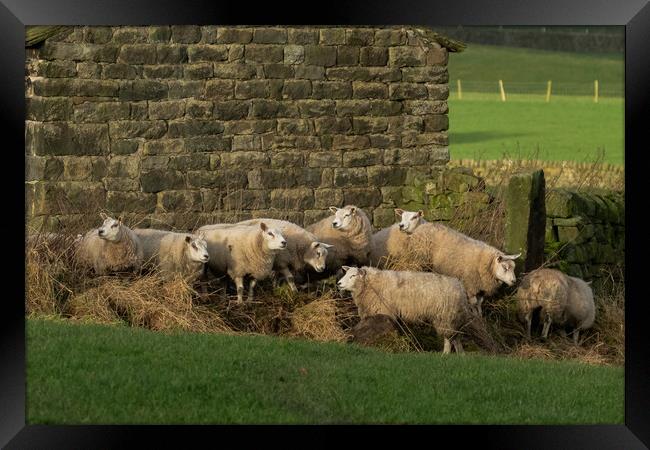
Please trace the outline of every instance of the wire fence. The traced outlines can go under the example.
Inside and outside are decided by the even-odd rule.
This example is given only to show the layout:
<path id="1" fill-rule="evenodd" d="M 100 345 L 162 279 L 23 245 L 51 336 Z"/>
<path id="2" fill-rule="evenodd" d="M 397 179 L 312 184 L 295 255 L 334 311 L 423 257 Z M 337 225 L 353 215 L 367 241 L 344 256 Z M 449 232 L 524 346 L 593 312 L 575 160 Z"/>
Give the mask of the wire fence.
<path id="1" fill-rule="evenodd" d="M 477 81 L 453 79 L 449 81 L 450 91 L 450 97 L 455 99 L 464 98 L 473 93 L 502 95 L 502 88 L 506 97 L 510 94 L 539 96 L 543 98 L 558 96 L 572 96 L 593 97 L 597 102 L 597 98 L 624 98 L 624 86 L 620 84 L 595 80 L 591 82 L 558 82 L 551 80 L 544 82 L 511 82 L 506 80 L 484 81 Z"/>

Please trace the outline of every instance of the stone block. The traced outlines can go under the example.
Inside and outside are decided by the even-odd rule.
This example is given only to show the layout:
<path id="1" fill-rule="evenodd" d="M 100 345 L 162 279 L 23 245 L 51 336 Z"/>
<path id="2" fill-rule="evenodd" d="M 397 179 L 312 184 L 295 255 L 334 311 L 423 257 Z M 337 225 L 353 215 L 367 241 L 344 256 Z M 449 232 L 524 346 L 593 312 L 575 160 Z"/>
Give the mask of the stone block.
<path id="1" fill-rule="evenodd" d="M 284 210 L 299 210 L 310 209 L 314 207 L 314 195 L 312 189 L 304 188 L 297 188 L 293 189 L 275 189 L 271 191 L 270 198 L 270 205 L 272 208 L 276 208 Z"/>
<path id="2" fill-rule="evenodd" d="M 380 190 L 377 188 L 347 188 L 343 190 L 344 204 L 352 204 L 364 208 L 378 206 L 381 204 L 382 198 Z"/>
<path id="3" fill-rule="evenodd" d="M 26 127 L 26 146 L 37 156 L 56 155 L 99 155 L 107 153 L 109 145 L 108 132 L 108 126 L 103 124 L 69 124 L 65 122 L 41 123 L 29 122 Z"/>
<path id="4" fill-rule="evenodd" d="M 506 210 L 505 251 L 510 254 L 518 253 L 522 254 L 515 269 L 517 273 L 528 272 L 537 268 L 543 263 L 544 240 L 546 223 L 545 196 L 545 185 L 544 174 L 542 170 L 514 175 L 510 178 L 506 192 Z"/>
<path id="5" fill-rule="evenodd" d="M 156 193 L 165 190 L 176 190 L 185 188 L 185 178 L 182 173 L 176 171 L 164 170 L 155 170 L 143 171 L 140 174 L 140 182 L 143 192 L 150 193 Z"/>

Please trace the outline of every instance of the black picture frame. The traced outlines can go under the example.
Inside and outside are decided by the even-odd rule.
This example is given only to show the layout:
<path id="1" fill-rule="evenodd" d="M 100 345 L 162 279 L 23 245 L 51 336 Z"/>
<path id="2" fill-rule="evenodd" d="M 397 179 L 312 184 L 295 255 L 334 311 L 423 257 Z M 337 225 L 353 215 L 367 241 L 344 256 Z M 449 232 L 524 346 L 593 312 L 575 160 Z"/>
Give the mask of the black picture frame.
<path id="1" fill-rule="evenodd" d="M 243 432 L 252 437 L 263 438 L 281 428 L 272 426 L 246 430 L 239 427 L 184 426 L 71 426 L 25 425 L 25 325 L 24 284 L 15 281 L 24 277 L 24 246 L 19 236 L 24 235 L 24 222 L 15 219 L 24 215 L 24 198 L 19 187 L 24 181 L 23 173 L 15 167 L 24 168 L 24 159 L 18 150 L 24 140 L 25 113 L 24 84 L 25 62 L 24 25 L 100 25 L 213 24 L 287 25 L 308 24 L 352 25 L 407 24 L 446 25 L 624 25 L 626 33 L 625 75 L 626 167 L 626 239 L 635 245 L 627 245 L 626 260 L 625 425 L 545 426 L 458 426 L 412 427 L 408 429 L 441 444 L 449 439 L 457 445 L 472 441 L 493 448 L 615 448 L 636 449 L 650 445 L 650 361 L 644 326 L 648 311 L 642 283 L 647 242 L 643 235 L 645 148 L 646 115 L 650 112 L 650 6 L 643 0 L 626 1 L 548 0 L 531 3 L 512 0 L 493 2 L 464 0 L 395 2 L 381 1 L 352 4 L 342 1 L 313 4 L 305 2 L 265 2 L 253 6 L 244 2 L 207 2 L 163 0 L 120 0 L 109 3 L 98 0 L 3 0 L 0 4 L 0 60 L 1 123 L 6 127 L 3 139 L 5 169 L 2 178 L 6 216 L 0 223 L 5 241 L 4 276 L 6 281 L 3 301 L 0 351 L 2 356 L 0 444 L 9 448 L 55 448 L 120 447 L 144 438 L 148 446 L 168 446 L 200 437 L 217 445 L 226 443 L 223 433 Z M 317 427 L 300 427 L 314 429 L 308 432 L 321 443 L 336 439 L 330 430 Z M 381 438 L 388 432 L 401 439 L 404 428 L 373 427 L 368 431 Z"/>

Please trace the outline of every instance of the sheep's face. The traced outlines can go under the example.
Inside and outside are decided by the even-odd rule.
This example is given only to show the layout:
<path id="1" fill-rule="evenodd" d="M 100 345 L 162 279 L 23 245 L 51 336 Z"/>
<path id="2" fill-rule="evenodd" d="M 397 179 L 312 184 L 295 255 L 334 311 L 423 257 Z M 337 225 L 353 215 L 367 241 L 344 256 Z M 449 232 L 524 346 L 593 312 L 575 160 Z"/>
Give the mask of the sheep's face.
<path id="1" fill-rule="evenodd" d="M 264 241 L 268 249 L 273 250 L 278 250 L 285 249 L 287 244 L 285 239 L 278 228 L 269 228 L 264 222 L 260 223 L 260 227 Z"/>
<path id="2" fill-rule="evenodd" d="M 405 211 L 401 209 L 396 209 L 395 212 L 401 219 L 399 223 L 399 230 L 408 234 L 413 233 L 418 226 L 422 223 L 423 219 L 423 211 L 412 212 L 410 211 Z"/>
<path id="3" fill-rule="evenodd" d="M 209 261 L 209 255 L 207 249 L 207 243 L 204 238 L 200 237 L 192 236 L 186 236 L 185 241 L 188 250 L 189 258 L 192 262 L 196 262 L 205 263 Z"/>
<path id="4" fill-rule="evenodd" d="M 104 220 L 102 225 L 98 229 L 98 236 L 103 239 L 112 242 L 118 241 L 120 233 L 121 225 L 121 220 L 117 220 L 112 218 L 105 215 L 101 215 Z"/>
<path id="5" fill-rule="evenodd" d="M 354 267 L 344 266 L 341 268 L 345 271 L 345 275 L 336 283 L 340 290 L 353 291 L 359 282 L 365 277 L 365 273 L 364 269 Z"/>
<path id="6" fill-rule="evenodd" d="M 305 253 L 304 258 L 304 262 L 311 266 L 317 272 L 324 272 L 326 265 L 326 260 L 328 253 L 328 249 L 334 246 L 325 243 L 319 242 L 312 242 L 309 248 Z"/>
<path id="7" fill-rule="evenodd" d="M 332 227 L 339 230 L 344 231 L 349 228 L 353 221 L 355 217 L 357 212 L 357 208 L 353 206 L 347 206 L 343 208 L 330 207 L 330 209 L 334 214 L 334 218 L 332 222 Z"/>
<path id="8" fill-rule="evenodd" d="M 515 268 L 515 261 L 521 254 L 515 255 L 500 255 L 496 257 L 494 262 L 495 272 L 495 277 L 499 280 L 510 286 L 514 285 L 516 278 L 514 270 Z"/>

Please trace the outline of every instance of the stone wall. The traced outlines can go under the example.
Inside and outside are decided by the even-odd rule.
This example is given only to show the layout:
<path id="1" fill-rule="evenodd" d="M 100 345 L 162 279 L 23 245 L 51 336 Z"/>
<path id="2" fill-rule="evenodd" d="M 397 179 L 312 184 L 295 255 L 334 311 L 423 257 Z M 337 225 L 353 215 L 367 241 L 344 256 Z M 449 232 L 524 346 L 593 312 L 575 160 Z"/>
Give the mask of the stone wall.
<path id="1" fill-rule="evenodd" d="M 298 223 L 312 223 L 327 213 L 327 206 L 353 203 L 370 211 L 375 224 L 382 224 L 395 190 L 415 176 L 428 175 L 448 162 L 447 49 L 406 27 L 362 28 L 179 26 L 144 27 L 73 27 L 27 51 L 26 74 L 26 211 L 30 224 L 60 229 L 75 220 L 99 210 L 136 216 L 141 220 L 159 219 L 172 227 L 262 216 L 282 217 Z"/>
<path id="2" fill-rule="evenodd" d="M 556 161 L 513 159 L 489 160 L 454 159 L 449 162 L 447 166 L 456 167 L 467 167 L 472 169 L 475 174 L 483 178 L 488 185 L 501 185 L 505 183 L 511 174 L 524 171 L 543 169 L 547 184 L 552 187 L 577 188 L 589 187 L 623 192 L 625 184 L 625 176 L 624 165 L 615 165 L 608 163 L 589 163 L 570 161 Z"/>
<path id="3" fill-rule="evenodd" d="M 394 206 L 410 210 L 423 210 L 428 220 L 444 222 L 453 228 L 497 247 L 509 253 L 523 253 L 518 269 L 529 270 L 542 264 L 595 283 L 595 287 L 622 278 L 625 260 L 625 212 L 624 193 L 608 190 L 555 188 L 544 190 L 545 173 L 541 170 L 520 172 L 508 178 L 502 187 L 491 187 L 469 167 L 447 167 L 433 170 L 429 176 L 414 175 L 407 178 L 407 186 L 384 190 L 386 197 L 381 207 L 374 210 L 380 226 L 395 223 Z M 533 195 L 537 191 L 542 195 Z"/>
<path id="4" fill-rule="evenodd" d="M 579 192 L 566 189 L 555 189 L 547 193 L 546 203 L 547 217 L 545 253 L 548 260 L 552 261 L 559 260 L 557 267 L 569 274 L 588 280 L 601 281 L 609 277 L 618 277 L 622 275 L 620 268 L 624 267 L 625 255 L 625 206 L 623 194 L 610 192 L 596 193 Z"/>

